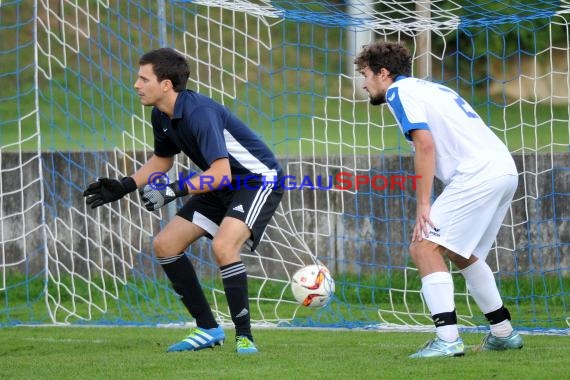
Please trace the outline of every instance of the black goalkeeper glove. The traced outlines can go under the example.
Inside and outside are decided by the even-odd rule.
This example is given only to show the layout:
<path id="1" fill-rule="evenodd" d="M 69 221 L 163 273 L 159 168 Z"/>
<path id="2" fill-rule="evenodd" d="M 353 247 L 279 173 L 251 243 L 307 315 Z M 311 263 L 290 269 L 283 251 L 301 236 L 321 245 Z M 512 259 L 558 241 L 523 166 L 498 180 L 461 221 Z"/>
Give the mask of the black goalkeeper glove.
<path id="1" fill-rule="evenodd" d="M 152 211 L 156 210 L 173 201 L 179 197 L 185 196 L 188 194 L 188 190 L 185 184 L 178 181 L 173 182 L 173 183 L 166 185 L 162 188 L 157 188 L 157 186 L 152 186 L 148 184 L 138 191 L 147 210 Z"/>
<path id="2" fill-rule="evenodd" d="M 133 178 L 129 177 L 125 177 L 120 180 L 105 178 L 100 178 L 95 182 L 90 184 L 83 194 L 86 198 L 86 202 L 93 209 L 105 204 L 122 198 L 127 194 L 136 190 L 137 186 Z"/>

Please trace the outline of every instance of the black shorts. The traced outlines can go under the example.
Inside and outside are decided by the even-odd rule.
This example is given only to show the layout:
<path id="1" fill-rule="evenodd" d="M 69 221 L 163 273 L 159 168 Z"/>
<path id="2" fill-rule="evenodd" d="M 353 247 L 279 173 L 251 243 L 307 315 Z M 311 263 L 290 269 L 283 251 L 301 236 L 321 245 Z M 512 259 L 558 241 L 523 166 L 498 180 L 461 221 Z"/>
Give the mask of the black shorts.
<path id="1" fill-rule="evenodd" d="M 248 244 L 253 252 L 256 248 L 267 226 L 279 204 L 283 195 L 283 188 L 279 186 L 274 186 L 251 180 L 247 185 L 234 186 L 226 188 L 192 196 L 178 212 L 177 215 L 199 226 L 207 232 L 206 237 L 212 239 L 224 217 L 228 216 L 241 220 L 249 227 L 251 234 Z"/>

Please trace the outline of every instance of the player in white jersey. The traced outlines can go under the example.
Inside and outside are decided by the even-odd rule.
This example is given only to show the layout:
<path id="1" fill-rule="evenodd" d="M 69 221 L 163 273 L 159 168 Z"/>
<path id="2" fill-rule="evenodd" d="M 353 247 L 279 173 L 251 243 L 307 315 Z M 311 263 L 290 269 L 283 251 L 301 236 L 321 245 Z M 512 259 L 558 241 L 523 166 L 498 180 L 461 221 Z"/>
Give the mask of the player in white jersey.
<path id="1" fill-rule="evenodd" d="M 481 348 L 487 350 L 522 349 L 522 337 L 512 328 L 509 312 L 504 305 L 491 270 L 485 261 L 517 188 L 518 174 L 512 157 L 506 147 L 485 124 L 469 104 L 454 91 L 442 85 L 411 77 L 412 58 L 406 46 L 396 42 L 378 41 L 364 46 L 355 61 L 358 70 L 364 77 L 363 87 L 369 94 L 371 105 L 388 104 L 406 138 L 414 146 L 414 163 L 416 175 L 420 176 L 417 191 L 416 221 L 410 246 L 410 254 L 421 275 L 423 296 L 432 316 L 436 329 L 436 337 L 410 357 L 462 356 L 466 352 L 458 330 L 452 277 L 444 259 L 449 258 L 461 271 L 471 295 L 490 323 L 490 332 L 483 340 Z M 441 180 L 445 186 L 443 192 L 430 204 L 434 178 Z"/>

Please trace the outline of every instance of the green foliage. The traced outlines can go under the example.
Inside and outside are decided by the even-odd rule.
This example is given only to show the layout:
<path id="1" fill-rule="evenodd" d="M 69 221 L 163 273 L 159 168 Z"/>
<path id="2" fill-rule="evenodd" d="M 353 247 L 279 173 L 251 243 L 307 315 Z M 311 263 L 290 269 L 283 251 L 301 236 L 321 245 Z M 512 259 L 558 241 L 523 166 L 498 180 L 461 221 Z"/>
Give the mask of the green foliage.
<path id="1" fill-rule="evenodd" d="M 560 7 L 560 1 L 547 1 L 533 7 L 524 4 L 519 0 L 509 0 L 480 3 L 464 0 L 457 3 L 462 6 L 457 12 L 461 22 L 457 30 L 446 37 L 445 43 L 448 47 L 448 52 L 444 64 L 448 69 L 459 68 L 460 72 L 471 72 L 471 83 L 476 84 L 480 87 L 485 86 L 489 75 L 489 64 L 494 60 L 505 62 L 512 58 L 517 63 L 522 56 L 535 57 L 540 64 L 550 60 L 550 54 L 538 54 L 554 46 L 562 46 L 567 49 L 567 20 L 565 15 L 555 15 L 555 11 Z M 436 50 L 441 49 L 441 40 L 435 40 Z"/>

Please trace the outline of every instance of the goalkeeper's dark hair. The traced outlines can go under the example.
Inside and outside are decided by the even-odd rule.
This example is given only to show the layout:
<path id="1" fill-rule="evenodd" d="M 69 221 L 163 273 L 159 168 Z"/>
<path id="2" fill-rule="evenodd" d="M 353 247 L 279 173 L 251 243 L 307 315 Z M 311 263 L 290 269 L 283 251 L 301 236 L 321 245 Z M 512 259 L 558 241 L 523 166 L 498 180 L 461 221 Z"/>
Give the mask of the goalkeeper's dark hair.
<path id="1" fill-rule="evenodd" d="M 139 58 L 139 65 L 143 65 L 152 64 L 154 72 L 159 82 L 167 79 L 171 81 L 175 92 L 180 92 L 187 88 L 186 87 L 190 72 L 188 63 L 184 56 L 172 48 L 161 48 L 147 52 Z"/>
<path id="2" fill-rule="evenodd" d="M 361 71 L 368 66 L 374 74 L 378 74 L 383 67 L 388 70 L 392 79 L 400 75 L 411 76 L 412 68 L 412 58 L 408 49 L 402 44 L 397 42 L 384 41 L 380 40 L 364 46 L 361 51 L 357 56 L 354 61 L 358 71 Z"/>

